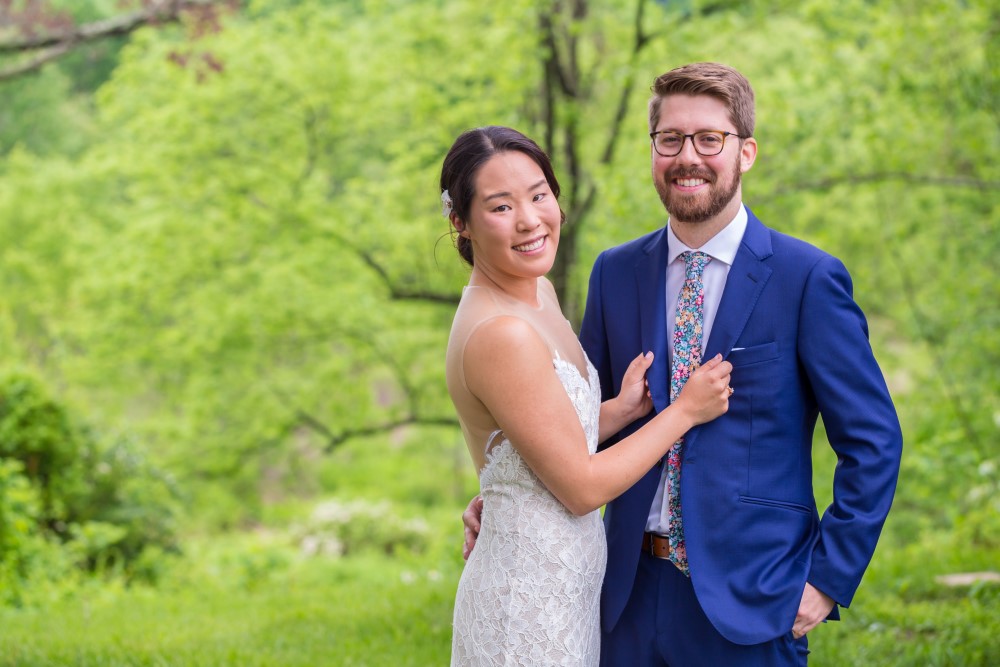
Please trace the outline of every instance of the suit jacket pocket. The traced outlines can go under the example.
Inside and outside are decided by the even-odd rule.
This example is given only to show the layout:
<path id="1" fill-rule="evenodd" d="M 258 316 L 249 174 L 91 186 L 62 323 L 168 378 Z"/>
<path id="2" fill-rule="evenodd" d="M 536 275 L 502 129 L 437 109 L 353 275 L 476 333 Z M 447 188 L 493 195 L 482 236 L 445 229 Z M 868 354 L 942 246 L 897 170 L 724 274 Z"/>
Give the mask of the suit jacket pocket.
<path id="1" fill-rule="evenodd" d="M 777 342 L 771 342 L 760 345 L 748 347 L 736 347 L 731 350 L 726 359 L 735 367 L 744 366 L 776 359 L 779 355 L 779 351 Z"/>
<path id="2" fill-rule="evenodd" d="M 741 495 L 738 500 L 743 503 L 773 507 L 781 509 L 786 509 L 805 514 L 812 514 L 812 509 L 805 505 L 797 503 L 779 500 L 751 496 Z"/>

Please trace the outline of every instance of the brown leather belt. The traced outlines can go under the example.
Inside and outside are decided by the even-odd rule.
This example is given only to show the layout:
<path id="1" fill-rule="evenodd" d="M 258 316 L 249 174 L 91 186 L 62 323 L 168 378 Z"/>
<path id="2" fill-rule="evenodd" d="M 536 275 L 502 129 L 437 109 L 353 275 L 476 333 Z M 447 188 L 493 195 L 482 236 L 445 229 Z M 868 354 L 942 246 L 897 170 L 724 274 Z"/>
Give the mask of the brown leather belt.
<path id="1" fill-rule="evenodd" d="M 646 532 L 643 537 L 642 548 L 642 552 L 661 559 L 669 559 L 671 549 L 669 539 L 665 536 L 654 533 Z"/>

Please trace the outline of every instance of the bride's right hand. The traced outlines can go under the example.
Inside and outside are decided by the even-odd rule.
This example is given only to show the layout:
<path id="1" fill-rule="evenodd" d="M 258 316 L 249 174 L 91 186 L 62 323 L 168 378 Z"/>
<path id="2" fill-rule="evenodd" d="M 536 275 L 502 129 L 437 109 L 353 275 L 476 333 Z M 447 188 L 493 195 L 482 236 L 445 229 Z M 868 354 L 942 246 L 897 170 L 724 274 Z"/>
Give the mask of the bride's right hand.
<path id="1" fill-rule="evenodd" d="M 475 546 L 481 527 L 481 519 L 484 505 L 483 500 L 481 495 L 477 495 L 470 502 L 468 506 L 462 515 L 464 527 L 463 559 L 468 560 Z"/>
<path id="2" fill-rule="evenodd" d="M 705 423 L 725 413 L 728 409 L 730 393 L 729 387 L 732 364 L 722 359 L 723 355 L 719 354 L 703 364 L 691 374 L 680 394 L 673 404 L 685 412 L 693 421 L 693 425 Z"/>

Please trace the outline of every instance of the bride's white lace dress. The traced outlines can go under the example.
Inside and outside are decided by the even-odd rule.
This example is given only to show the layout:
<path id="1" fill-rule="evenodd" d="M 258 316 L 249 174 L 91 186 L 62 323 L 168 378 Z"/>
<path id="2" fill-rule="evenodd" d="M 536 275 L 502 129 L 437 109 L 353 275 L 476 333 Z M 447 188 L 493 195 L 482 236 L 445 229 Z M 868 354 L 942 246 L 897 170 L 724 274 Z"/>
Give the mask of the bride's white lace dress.
<path id="1" fill-rule="evenodd" d="M 484 506 L 481 532 L 459 583 L 454 614 L 452 665 L 598 665 L 600 648 L 599 601 L 606 560 L 606 542 L 599 510 L 580 517 L 573 515 L 547 490 L 500 431 L 494 433 L 482 445 L 488 449 L 486 463 L 479 477 Z M 552 363 L 574 406 L 585 431 L 590 454 L 597 448 L 600 389 L 593 366 L 587 361 L 587 378 L 570 362 L 558 358 Z"/>

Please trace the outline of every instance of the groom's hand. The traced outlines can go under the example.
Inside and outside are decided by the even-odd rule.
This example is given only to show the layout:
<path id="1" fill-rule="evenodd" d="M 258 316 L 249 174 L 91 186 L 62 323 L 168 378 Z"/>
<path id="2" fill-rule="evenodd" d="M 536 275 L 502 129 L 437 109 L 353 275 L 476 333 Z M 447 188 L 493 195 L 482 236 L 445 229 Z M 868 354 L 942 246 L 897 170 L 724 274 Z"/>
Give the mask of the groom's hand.
<path id="1" fill-rule="evenodd" d="M 481 496 L 477 495 L 470 502 L 468 506 L 462 515 L 464 530 L 463 559 L 467 560 L 475 546 L 481 526 L 480 522 L 483 508 L 483 501 Z"/>
<path id="2" fill-rule="evenodd" d="M 828 616 L 834 605 L 834 600 L 808 583 L 806 583 L 792 630 L 794 638 L 799 638 L 808 633 Z"/>

